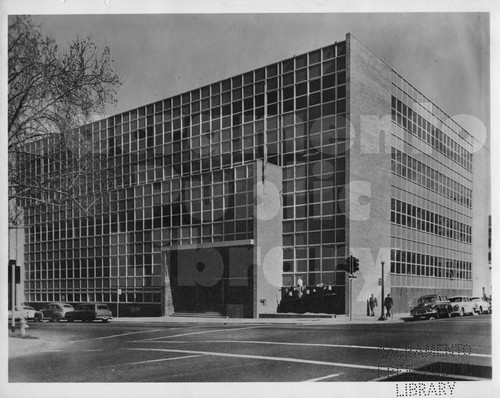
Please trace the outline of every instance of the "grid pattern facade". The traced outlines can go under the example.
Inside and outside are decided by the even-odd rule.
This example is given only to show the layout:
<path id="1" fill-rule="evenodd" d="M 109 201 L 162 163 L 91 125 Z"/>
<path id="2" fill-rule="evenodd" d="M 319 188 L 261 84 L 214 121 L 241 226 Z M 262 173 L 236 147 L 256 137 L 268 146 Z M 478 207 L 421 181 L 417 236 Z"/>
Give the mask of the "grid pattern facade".
<path id="1" fill-rule="evenodd" d="M 258 158 L 282 168 L 283 242 L 282 285 L 295 284 L 299 275 L 307 286 L 321 283 L 345 286 L 345 273 L 341 267 L 349 253 L 347 249 L 348 147 L 348 99 L 346 64 L 346 41 L 332 45 L 95 122 L 81 128 L 80 133 L 94 153 L 102 155 L 112 188 L 97 201 L 88 215 L 76 207 L 52 208 L 40 206 L 25 208 L 26 237 L 25 250 L 25 301 L 33 303 L 55 301 L 82 302 L 89 301 L 118 302 L 117 289 L 124 291 L 119 302 L 161 305 L 162 297 L 162 249 L 172 246 L 226 243 L 255 239 L 254 199 L 256 190 L 253 164 Z M 472 189 L 472 137 L 400 76 L 393 72 L 392 92 L 384 93 L 392 106 L 391 172 L 391 258 L 391 283 L 394 288 L 427 286 L 471 289 L 472 285 L 471 265 Z M 41 140 L 26 145 L 37 161 L 28 161 L 25 172 L 48 177 L 58 171 L 54 156 L 45 156 L 51 147 L 50 140 Z M 107 181 L 82 180 L 81 190 L 101 189 Z"/>
<path id="2" fill-rule="evenodd" d="M 391 273 L 395 276 L 392 281 L 394 287 L 408 286 L 417 287 L 427 286 L 425 278 L 441 279 L 440 286 L 455 289 L 471 289 L 472 282 L 472 137 L 403 78 L 393 72 L 393 90 L 391 99 L 393 130 L 391 153 L 392 190 L 391 207 Z"/>
<path id="3" fill-rule="evenodd" d="M 84 214 L 74 207 L 59 209 L 44 207 L 26 207 L 25 218 L 27 227 L 25 275 L 25 299 L 29 302 L 66 301 L 71 302 L 93 301 L 117 302 L 117 288 L 122 290 L 121 303 L 161 303 L 161 250 L 163 246 L 203 243 L 226 242 L 253 238 L 253 179 L 251 162 L 259 158 L 283 167 L 284 241 L 283 283 L 289 285 L 300 274 L 305 283 L 329 283 L 344 284 L 343 272 L 336 272 L 336 265 L 345 258 L 345 191 L 346 43 L 342 42 L 95 122 L 80 129 L 81 136 L 88 140 L 94 151 L 107 159 L 106 169 L 112 177 L 112 188 L 93 207 L 91 214 Z M 28 145 L 28 150 L 40 155 L 51 142 L 43 140 Z M 35 172 L 47 176 L 54 170 L 49 157 Z M 81 186 L 92 190 L 92 183 L 88 181 Z"/>

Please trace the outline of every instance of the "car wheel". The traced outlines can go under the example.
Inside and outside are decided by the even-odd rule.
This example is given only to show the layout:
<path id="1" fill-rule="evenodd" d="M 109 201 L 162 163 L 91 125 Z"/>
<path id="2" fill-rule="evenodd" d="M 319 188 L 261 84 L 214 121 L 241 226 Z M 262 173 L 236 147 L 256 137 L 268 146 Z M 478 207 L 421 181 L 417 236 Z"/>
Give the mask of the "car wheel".
<path id="1" fill-rule="evenodd" d="M 108 319 L 102 319 L 102 323 L 107 323 L 108 321 Z"/>
<path id="2" fill-rule="evenodd" d="M 459 316 L 462 317 L 465 315 L 464 307 L 463 309 L 462 307 L 459 313 Z"/>
<path id="3" fill-rule="evenodd" d="M 41 317 L 37 315 L 37 316 L 34 317 L 34 321 L 37 322 L 41 322 L 42 321 Z"/>
<path id="4" fill-rule="evenodd" d="M 74 319 L 72 318 L 67 318 L 67 321 L 70 322 L 74 322 Z"/>
<path id="5" fill-rule="evenodd" d="M 60 318 L 57 316 L 56 316 L 51 319 L 55 322 L 60 322 Z"/>
<path id="6" fill-rule="evenodd" d="M 480 312 L 478 312 L 473 309 L 472 314 L 474 316 L 476 316 L 480 314 Z"/>
<path id="7" fill-rule="evenodd" d="M 483 310 L 482 305 L 479 310 L 479 314 L 481 314 L 485 313 Z"/>

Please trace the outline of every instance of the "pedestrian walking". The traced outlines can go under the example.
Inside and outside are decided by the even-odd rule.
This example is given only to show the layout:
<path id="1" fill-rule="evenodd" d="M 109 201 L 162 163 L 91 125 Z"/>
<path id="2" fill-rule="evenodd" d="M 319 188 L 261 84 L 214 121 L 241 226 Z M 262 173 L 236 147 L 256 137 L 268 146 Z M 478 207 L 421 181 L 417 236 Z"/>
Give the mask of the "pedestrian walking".
<path id="1" fill-rule="evenodd" d="M 377 299 L 372 292 L 370 299 L 369 297 L 369 303 L 371 314 L 371 316 L 375 316 L 374 309 L 378 306 Z"/>
<path id="2" fill-rule="evenodd" d="M 393 300 L 390 294 L 388 294 L 384 301 L 384 305 L 386 309 L 386 316 L 389 317 L 391 316 L 391 310 L 393 306 Z"/>

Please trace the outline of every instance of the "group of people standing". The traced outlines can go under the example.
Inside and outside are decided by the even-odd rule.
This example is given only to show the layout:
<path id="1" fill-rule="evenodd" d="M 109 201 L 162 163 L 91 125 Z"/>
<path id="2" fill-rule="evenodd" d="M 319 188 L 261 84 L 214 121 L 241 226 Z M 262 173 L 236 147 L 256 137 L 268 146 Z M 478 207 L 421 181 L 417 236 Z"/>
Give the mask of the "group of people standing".
<path id="1" fill-rule="evenodd" d="M 375 316 L 374 310 L 378 305 L 377 299 L 374 295 L 373 292 L 368 300 L 369 310 L 368 316 Z M 386 316 L 389 317 L 391 316 L 391 312 L 393 305 L 393 300 L 389 293 L 385 299 L 383 304 L 386 310 Z"/>

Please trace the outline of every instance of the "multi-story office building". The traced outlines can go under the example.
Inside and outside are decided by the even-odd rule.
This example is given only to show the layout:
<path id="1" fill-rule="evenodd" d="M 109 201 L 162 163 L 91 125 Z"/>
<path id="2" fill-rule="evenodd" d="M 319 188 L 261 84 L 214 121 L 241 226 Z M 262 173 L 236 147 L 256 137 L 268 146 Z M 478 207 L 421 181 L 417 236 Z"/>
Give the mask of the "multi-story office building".
<path id="1" fill-rule="evenodd" d="M 380 296 L 380 281 L 394 298 L 396 311 L 407 311 L 413 300 L 425 292 L 438 291 L 448 294 L 471 294 L 474 268 L 488 265 L 473 263 L 472 228 L 472 137 L 426 97 L 349 33 L 343 41 L 81 127 L 99 152 L 108 154 L 108 168 L 113 172 L 113 188 L 86 216 L 76 208 L 52 209 L 26 208 L 24 300 L 35 305 L 50 301 L 102 301 L 123 306 L 122 314 L 153 314 L 194 311 L 217 311 L 231 315 L 252 317 L 275 312 L 280 287 L 296 284 L 299 275 L 306 285 L 331 285 L 338 298 L 334 313 L 346 312 L 347 278 L 341 266 L 350 253 L 360 259 L 360 270 L 352 283 L 353 313 L 365 313 L 366 299 L 373 293 Z M 28 173 L 51 173 L 51 165 L 27 164 Z M 31 151 L 43 151 L 47 140 L 30 144 Z"/>

